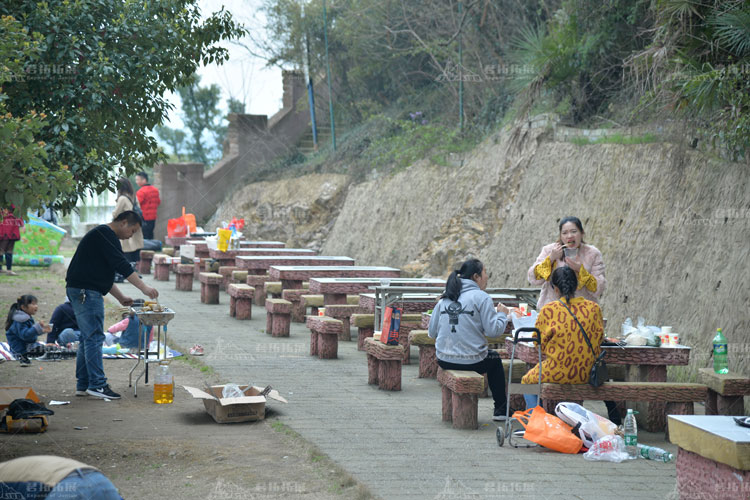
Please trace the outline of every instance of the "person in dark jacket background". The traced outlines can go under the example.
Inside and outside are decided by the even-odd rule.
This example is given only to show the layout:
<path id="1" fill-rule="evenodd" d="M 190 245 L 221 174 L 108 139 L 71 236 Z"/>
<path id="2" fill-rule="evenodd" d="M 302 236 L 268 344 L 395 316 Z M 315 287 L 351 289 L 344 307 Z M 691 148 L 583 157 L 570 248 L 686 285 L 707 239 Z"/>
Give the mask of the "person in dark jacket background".
<path id="1" fill-rule="evenodd" d="M 65 302 L 57 306 L 53 312 L 50 321 L 51 331 L 47 336 L 46 342 L 49 344 L 57 343 L 62 346 L 72 342 L 80 341 L 80 333 L 72 305 L 67 297 Z"/>
<path id="2" fill-rule="evenodd" d="M 136 196 L 140 205 L 143 215 L 143 235 L 144 239 L 153 240 L 155 223 L 157 216 L 158 207 L 161 201 L 158 189 L 148 183 L 148 175 L 142 171 L 136 175 L 136 183 L 139 187 Z"/>

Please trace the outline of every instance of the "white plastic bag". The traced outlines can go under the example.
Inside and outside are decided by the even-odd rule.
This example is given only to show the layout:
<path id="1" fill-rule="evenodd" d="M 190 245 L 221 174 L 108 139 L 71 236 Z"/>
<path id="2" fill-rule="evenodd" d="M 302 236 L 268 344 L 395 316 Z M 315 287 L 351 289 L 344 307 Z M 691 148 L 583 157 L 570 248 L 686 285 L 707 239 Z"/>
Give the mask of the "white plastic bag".
<path id="1" fill-rule="evenodd" d="M 590 447 L 588 452 L 584 453 L 584 459 L 594 461 L 606 461 L 618 463 L 631 458 L 625 448 L 624 440 L 619 435 L 608 435 L 598 440 Z"/>
<path id="2" fill-rule="evenodd" d="M 226 384 L 222 391 L 222 398 L 233 398 L 244 397 L 244 391 L 241 390 L 238 384 Z"/>
<path id="3" fill-rule="evenodd" d="M 578 434 L 587 448 L 591 448 L 596 441 L 606 436 L 614 434 L 617 427 L 613 422 L 590 411 L 576 403 L 566 402 L 560 402 L 555 408 L 555 413 L 559 418 L 572 427 L 579 425 Z"/>
<path id="4" fill-rule="evenodd" d="M 538 312 L 536 310 L 532 310 L 530 315 L 524 316 L 518 316 L 514 313 L 510 314 L 510 318 L 513 323 L 514 328 L 513 335 L 515 335 L 515 330 L 522 328 L 528 327 L 532 328 L 535 327 L 536 321 L 538 316 Z M 534 334 L 527 332 L 529 337 Z"/>

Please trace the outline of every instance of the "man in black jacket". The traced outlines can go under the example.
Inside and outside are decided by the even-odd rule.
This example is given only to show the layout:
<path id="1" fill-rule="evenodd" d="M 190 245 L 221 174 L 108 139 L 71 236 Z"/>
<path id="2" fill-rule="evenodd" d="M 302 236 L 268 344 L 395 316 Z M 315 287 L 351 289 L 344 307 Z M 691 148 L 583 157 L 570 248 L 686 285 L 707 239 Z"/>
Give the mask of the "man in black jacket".
<path id="1" fill-rule="evenodd" d="M 134 271 L 123 253 L 120 241 L 130 238 L 142 225 L 141 217 L 134 211 L 126 211 L 119 214 L 111 223 L 98 226 L 87 233 L 80 242 L 69 266 L 66 277 L 66 292 L 74 311 L 81 334 L 77 355 L 76 372 L 77 383 L 75 396 L 84 396 L 89 395 L 101 398 L 119 399 L 120 395 L 110 389 L 103 368 L 102 356 L 104 309 L 103 296 L 110 292 L 124 307 L 132 305 L 133 299 L 123 294 L 114 283 L 114 273 L 118 272 L 150 298 L 154 299 L 158 297 L 158 291 L 144 283 Z"/>

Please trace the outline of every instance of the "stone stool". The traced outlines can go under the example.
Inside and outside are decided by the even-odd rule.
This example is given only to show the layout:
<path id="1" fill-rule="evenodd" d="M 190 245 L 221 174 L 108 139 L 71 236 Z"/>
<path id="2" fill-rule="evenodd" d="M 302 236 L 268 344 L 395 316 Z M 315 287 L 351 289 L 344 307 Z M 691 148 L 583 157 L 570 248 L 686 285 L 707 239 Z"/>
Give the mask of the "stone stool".
<path id="1" fill-rule="evenodd" d="M 303 289 L 288 289 L 282 291 L 282 298 L 288 301 L 292 304 L 291 309 L 291 321 L 298 323 L 305 323 L 305 318 L 306 307 L 302 300 L 302 295 L 309 293 L 309 290 Z"/>
<path id="2" fill-rule="evenodd" d="M 352 325 L 358 329 L 358 344 L 357 349 L 362 351 L 365 350 L 365 339 L 373 337 L 374 331 L 374 314 L 353 314 L 350 319 Z"/>
<path id="3" fill-rule="evenodd" d="M 338 338 L 342 329 L 342 322 L 326 316 L 307 316 L 306 325 L 311 331 L 310 350 L 310 355 L 317 356 L 321 359 L 337 359 Z"/>
<path id="4" fill-rule="evenodd" d="M 208 304 L 219 304 L 219 288 L 223 278 L 220 274 L 216 273 L 201 272 L 199 275 L 199 280 L 201 283 L 201 303 Z"/>
<path id="5" fill-rule="evenodd" d="M 319 308 L 324 307 L 324 302 L 323 295 L 315 295 L 305 294 L 300 296 L 301 307 L 306 311 L 309 306 L 311 311 L 310 315 L 317 316 L 319 312 Z"/>
<path id="6" fill-rule="evenodd" d="M 231 281 L 232 283 L 241 284 L 246 284 L 246 281 L 248 273 L 247 270 L 236 270 L 232 272 L 232 276 Z"/>
<path id="7" fill-rule="evenodd" d="M 329 304 L 325 306 L 325 315 L 342 321 L 342 330 L 340 340 L 351 341 L 351 336 L 350 317 L 354 314 L 362 313 L 363 311 L 359 305 L 339 304 Z"/>
<path id="8" fill-rule="evenodd" d="M 419 350 L 419 378 L 436 378 L 439 366 L 437 362 L 435 346 L 435 339 L 429 337 L 427 330 L 412 330 L 409 335 L 410 344 L 418 346 Z"/>
<path id="9" fill-rule="evenodd" d="M 160 281 L 169 281 L 169 275 L 171 263 L 171 256 L 164 254 L 155 254 L 153 258 L 154 268 L 154 274 L 155 280 Z"/>
<path id="10" fill-rule="evenodd" d="M 259 306 L 264 306 L 266 297 L 264 289 L 265 283 L 270 278 L 266 275 L 254 275 L 248 274 L 246 281 L 246 285 L 247 284 L 255 289 L 254 296 L 254 303 Z"/>
<path id="11" fill-rule="evenodd" d="M 181 291 L 192 291 L 193 286 L 193 282 L 194 264 L 178 264 L 176 268 L 176 290 Z"/>
<path id="12" fill-rule="evenodd" d="M 221 290 L 226 291 L 228 283 L 231 283 L 232 277 L 232 273 L 239 268 L 232 266 L 220 266 L 218 272 L 220 274 L 223 276 L 222 284 L 220 286 Z"/>
<path id="13" fill-rule="evenodd" d="M 384 390 L 401 391 L 401 384 L 402 360 L 404 356 L 403 352 L 405 348 L 403 345 L 388 345 L 371 337 L 365 339 L 365 351 L 367 352 L 368 374 L 368 384 L 377 384 L 379 389 Z"/>
<path id="14" fill-rule="evenodd" d="M 267 318 L 266 333 L 276 337 L 289 337 L 290 332 L 291 314 L 291 302 L 281 299 L 266 299 L 265 304 L 267 312 Z"/>
<path id="15" fill-rule="evenodd" d="M 162 248 L 162 253 L 171 257 L 175 256 L 175 249 L 172 247 L 167 246 Z"/>
<path id="16" fill-rule="evenodd" d="M 472 371 L 445 370 L 439 367 L 437 377 L 442 389 L 442 421 L 452 421 L 453 428 L 462 429 L 478 429 L 478 395 L 484 390 L 484 376 Z"/>
<path id="17" fill-rule="evenodd" d="M 699 381 L 708 386 L 708 393 L 705 408 L 705 415 L 719 415 L 740 416 L 745 415 L 744 408 L 743 397 L 750 394 L 750 379 L 738 373 L 717 374 L 710 368 L 703 368 L 699 369 Z"/>
<path id="18" fill-rule="evenodd" d="M 248 285 L 232 283 L 227 286 L 227 291 L 230 297 L 230 316 L 240 320 L 250 320 L 252 316 L 252 301 L 254 293 L 254 289 Z"/>
<path id="19" fill-rule="evenodd" d="M 147 250 L 141 250 L 140 255 L 140 259 L 137 270 L 141 275 L 151 274 L 151 268 L 152 262 L 155 252 Z"/>

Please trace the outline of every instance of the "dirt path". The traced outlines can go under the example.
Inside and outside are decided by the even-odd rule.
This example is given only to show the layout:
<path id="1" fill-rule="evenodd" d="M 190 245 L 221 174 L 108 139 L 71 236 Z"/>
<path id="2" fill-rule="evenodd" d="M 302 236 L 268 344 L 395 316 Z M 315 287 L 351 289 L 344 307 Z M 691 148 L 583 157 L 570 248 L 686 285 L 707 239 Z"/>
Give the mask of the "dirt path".
<path id="1" fill-rule="evenodd" d="M 181 386 L 223 382 L 196 358 L 183 357 L 170 364 L 177 385 L 175 403 L 168 405 L 153 404 L 151 386 L 138 386 L 139 397 L 135 398 L 126 381 L 134 360 L 104 360 L 104 368 L 112 388 L 123 396 L 121 400 L 108 402 L 88 397 L 75 397 L 75 361 L 33 362 L 31 367 L 21 368 L 17 362 L 0 363 L 0 385 L 32 386 L 45 404 L 52 399 L 70 401 L 69 405 L 55 406 L 48 431 L 41 434 L 0 435 L 0 461 L 33 454 L 53 454 L 73 458 L 98 467 L 113 481 L 124 498 L 199 498 L 286 499 L 373 498 L 371 494 L 343 470 L 274 418 L 273 403 L 269 403 L 267 418 L 263 422 L 217 425 L 205 412 L 201 402 L 192 398 Z M 20 293 L 32 293 L 39 298 L 39 312 L 35 319 L 48 320 L 55 306 L 64 300 L 63 269 L 38 269 L 17 267 L 18 277 L 0 275 L 0 312 L 4 320 L 10 305 Z M 115 322 L 114 305 L 109 305 L 105 327 Z M 4 330 L 0 330 L 0 340 L 5 341 Z"/>

